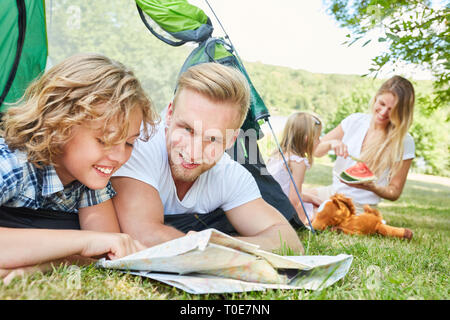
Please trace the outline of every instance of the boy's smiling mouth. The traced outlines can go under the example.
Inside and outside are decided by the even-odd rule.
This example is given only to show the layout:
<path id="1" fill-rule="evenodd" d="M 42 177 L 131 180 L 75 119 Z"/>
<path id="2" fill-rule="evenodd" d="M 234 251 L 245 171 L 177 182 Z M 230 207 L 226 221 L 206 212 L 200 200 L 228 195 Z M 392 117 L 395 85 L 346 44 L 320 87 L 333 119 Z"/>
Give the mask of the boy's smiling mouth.
<path id="1" fill-rule="evenodd" d="M 101 171 L 100 172 L 106 175 L 110 175 L 113 171 L 114 167 L 109 167 L 111 166 L 105 167 L 107 166 L 101 166 L 95 165 L 93 166 L 97 171 Z"/>

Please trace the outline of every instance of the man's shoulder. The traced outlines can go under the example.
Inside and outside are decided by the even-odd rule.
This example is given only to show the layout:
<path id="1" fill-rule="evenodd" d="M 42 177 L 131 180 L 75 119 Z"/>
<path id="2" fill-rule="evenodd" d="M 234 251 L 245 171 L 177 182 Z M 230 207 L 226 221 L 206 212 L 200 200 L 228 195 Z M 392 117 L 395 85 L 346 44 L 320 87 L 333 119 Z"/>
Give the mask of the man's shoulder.
<path id="1" fill-rule="evenodd" d="M 137 140 L 133 149 L 131 158 L 135 158 L 139 159 L 143 158 L 145 159 L 154 161 L 158 159 L 163 159 L 167 158 L 167 149 L 165 143 L 165 131 L 163 126 L 158 125 L 155 130 L 152 136 L 147 140 Z"/>
<path id="2" fill-rule="evenodd" d="M 244 167 L 234 160 L 226 153 L 224 153 L 220 160 L 219 160 L 215 166 L 210 169 L 211 173 L 212 174 L 217 175 L 221 175 L 230 176 L 232 173 L 237 172 L 247 172 L 247 171 Z"/>
<path id="3" fill-rule="evenodd" d="M 249 171 L 243 166 L 234 160 L 227 154 L 225 153 L 220 160 L 216 165 L 206 172 L 207 181 L 217 187 L 222 186 L 229 192 L 235 189 L 233 185 L 245 188 L 248 187 L 254 183 L 256 183 L 253 177 Z"/>

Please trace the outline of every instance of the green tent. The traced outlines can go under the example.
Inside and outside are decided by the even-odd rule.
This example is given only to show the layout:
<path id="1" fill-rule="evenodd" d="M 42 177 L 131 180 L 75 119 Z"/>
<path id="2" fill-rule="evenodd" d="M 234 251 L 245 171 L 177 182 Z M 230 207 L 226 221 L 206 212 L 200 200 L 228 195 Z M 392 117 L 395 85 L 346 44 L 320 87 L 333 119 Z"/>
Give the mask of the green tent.
<path id="1" fill-rule="evenodd" d="M 181 68 L 180 74 L 193 65 L 208 62 L 214 62 L 235 67 L 245 75 L 250 86 L 251 92 L 250 110 L 242 127 L 243 132 L 253 132 L 254 136 L 245 134 L 239 136 L 236 142 L 229 152 L 233 159 L 242 164 L 254 177 L 260 190 L 263 199 L 276 208 L 296 227 L 303 225 L 299 219 L 295 210 L 289 200 L 273 177 L 268 173 L 259 151 L 257 142 L 262 136 L 258 121 L 264 119 L 270 124 L 268 120 L 270 115 L 262 99 L 253 85 L 247 73 L 228 36 L 224 39 L 212 37 L 213 28 L 210 20 L 202 10 L 190 4 L 185 0 L 135 0 L 142 20 L 149 30 L 159 39 L 173 46 L 178 46 L 190 41 L 197 42 L 199 46 L 193 50 Z M 303 202 L 297 188 L 297 194 L 303 206 Z M 258 155 L 250 158 L 249 154 Z M 253 149 L 253 152 L 247 152 Z"/>
<path id="2" fill-rule="evenodd" d="M 45 16 L 45 0 L 0 0 L 0 35 L 0 69 L 0 112 L 4 112 L 7 108 L 7 103 L 13 103 L 20 99 L 29 83 L 42 73 L 45 68 L 47 57 L 47 44 Z"/>
<path id="3" fill-rule="evenodd" d="M 269 118 L 269 112 L 262 99 L 252 83 L 248 74 L 242 62 L 239 58 L 229 39 L 225 39 L 212 37 L 213 27 L 209 18 L 202 10 L 197 7 L 190 4 L 185 0 L 136 0 L 137 7 L 140 15 L 144 23 L 151 32 L 159 39 L 173 46 L 178 46 L 190 41 L 198 43 L 198 47 L 194 49 L 185 62 L 181 69 L 180 74 L 193 65 L 208 62 L 215 62 L 226 65 L 232 66 L 240 70 L 246 77 L 251 89 L 251 98 L 250 109 L 242 128 L 245 131 L 253 128 L 260 139 L 262 134 L 257 120 Z"/>

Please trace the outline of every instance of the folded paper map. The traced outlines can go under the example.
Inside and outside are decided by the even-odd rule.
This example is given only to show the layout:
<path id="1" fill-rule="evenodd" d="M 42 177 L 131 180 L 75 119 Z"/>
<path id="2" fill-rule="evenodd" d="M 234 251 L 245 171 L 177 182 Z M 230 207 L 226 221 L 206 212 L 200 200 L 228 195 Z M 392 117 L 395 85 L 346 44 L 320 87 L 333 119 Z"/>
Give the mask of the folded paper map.
<path id="1" fill-rule="evenodd" d="M 283 256 L 261 250 L 259 246 L 236 239 L 214 229 L 208 229 L 203 231 L 187 235 L 181 238 L 175 239 L 116 260 L 99 259 L 97 266 L 107 268 L 123 270 L 135 275 L 146 277 L 163 282 L 194 294 L 241 292 L 246 291 L 263 290 L 272 288 L 281 289 L 306 289 L 315 290 L 322 289 L 331 285 L 345 276 L 349 269 L 353 259 L 351 255 L 342 254 L 335 256 Z"/>

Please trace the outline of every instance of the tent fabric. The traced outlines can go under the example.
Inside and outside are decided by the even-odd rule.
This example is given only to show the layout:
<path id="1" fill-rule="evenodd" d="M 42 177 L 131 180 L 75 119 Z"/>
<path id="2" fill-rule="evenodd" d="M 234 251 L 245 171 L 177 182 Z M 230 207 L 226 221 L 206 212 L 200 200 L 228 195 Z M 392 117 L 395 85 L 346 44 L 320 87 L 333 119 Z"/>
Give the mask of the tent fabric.
<path id="1" fill-rule="evenodd" d="M 180 71 L 180 75 L 190 67 L 199 64 L 209 62 L 215 62 L 236 68 L 240 70 L 246 78 L 249 84 L 251 92 L 250 110 L 241 129 L 245 131 L 252 129 L 257 133 L 259 139 L 263 136 L 259 125 L 256 121 L 269 115 L 268 110 L 259 94 L 256 90 L 251 81 L 249 76 L 244 67 L 234 55 L 231 47 L 224 41 L 218 38 L 209 38 L 209 39 L 200 44 L 197 48 L 193 50 L 186 60 Z"/>
<path id="2" fill-rule="evenodd" d="M 206 14 L 202 10 L 195 6 L 191 5 L 185 0 L 166 0 L 162 1 L 154 0 L 135 0 L 142 19 L 151 32 L 161 40 L 169 44 L 177 46 L 189 41 L 202 42 L 212 35 L 213 29 L 211 22 Z M 160 33 L 155 34 L 153 27 L 149 25 L 143 16 L 142 12 L 146 14 L 155 23 L 163 30 L 175 38 L 182 41 L 176 42 L 164 36 Z"/>
<path id="3" fill-rule="evenodd" d="M 235 67 L 239 69 L 246 77 L 251 89 L 251 95 L 250 110 L 242 128 L 244 130 L 254 129 L 258 134 L 258 140 L 263 136 L 258 123 L 258 120 L 267 118 L 270 114 L 261 97 L 252 83 L 248 74 L 242 63 L 238 58 L 232 46 L 220 38 L 216 38 L 212 37 L 213 29 L 209 17 L 200 9 L 195 6 L 191 5 L 185 0 L 168 0 L 164 1 L 154 0 L 136 0 L 137 7 L 140 12 L 143 22 L 156 37 L 165 42 L 174 46 L 178 46 L 183 44 L 188 41 L 198 42 L 199 46 L 191 52 L 181 69 L 181 73 L 185 71 L 188 67 L 198 64 L 208 62 L 214 62 Z M 157 33 L 142 16 L 141 11 L 145 12 L 157 26 L 180 41 L 175 41 L 165 38 L 161 33 Z"/>
<path id="4" fill-rule="evenodd" d="M 0 37 L 0 74 L 0 112 L 6 111 L 7 107 L 7 103 L 13 103 L 20 99 L 30 82 L 40 75 L 45 68 L 47 57 L 47 44 L 44 0 L 2 0 L 0 3 L 0 30 L 2 30 Z"/>

